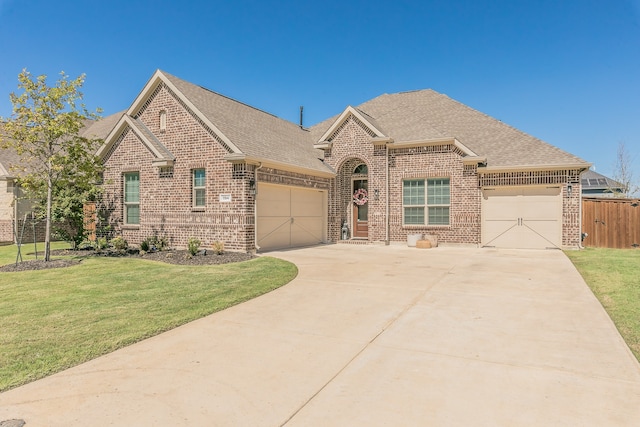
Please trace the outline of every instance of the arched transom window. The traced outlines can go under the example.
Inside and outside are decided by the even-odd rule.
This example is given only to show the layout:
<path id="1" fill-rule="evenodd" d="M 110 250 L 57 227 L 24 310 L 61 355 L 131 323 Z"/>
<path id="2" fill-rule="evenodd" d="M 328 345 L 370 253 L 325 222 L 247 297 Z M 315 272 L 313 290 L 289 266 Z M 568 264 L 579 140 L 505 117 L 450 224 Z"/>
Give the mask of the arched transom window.
<path id="1" fill-rule="evenodd" d="M 353 173 L 356 174 L 360 174 L 364 175 L 368 174 L 368 169 L 366 164 L 360 164 L 355 168 Z"/>

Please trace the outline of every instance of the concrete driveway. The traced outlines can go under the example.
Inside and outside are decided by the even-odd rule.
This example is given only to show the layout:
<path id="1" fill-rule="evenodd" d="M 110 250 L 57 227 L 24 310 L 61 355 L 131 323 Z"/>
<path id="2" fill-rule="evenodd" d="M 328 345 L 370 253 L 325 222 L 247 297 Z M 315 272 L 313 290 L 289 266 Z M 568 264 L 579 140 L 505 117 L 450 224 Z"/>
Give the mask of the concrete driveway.
<path id="1" fill-rule="evenodd" d="M 31 384 L 0 394 L 0 420 L 25 419 L 27 427 L 132 425 L 141 426 L 313 426 L 444 425 L 448 426 L 539 425 L 640 425 L 640 368 L 605 312 L 562 252 L 455 248 L 416 249 L 399 246 L 332 245 L 270 254 L 296 262 L 301 272 L 293 282 L 269 294 Z"/>

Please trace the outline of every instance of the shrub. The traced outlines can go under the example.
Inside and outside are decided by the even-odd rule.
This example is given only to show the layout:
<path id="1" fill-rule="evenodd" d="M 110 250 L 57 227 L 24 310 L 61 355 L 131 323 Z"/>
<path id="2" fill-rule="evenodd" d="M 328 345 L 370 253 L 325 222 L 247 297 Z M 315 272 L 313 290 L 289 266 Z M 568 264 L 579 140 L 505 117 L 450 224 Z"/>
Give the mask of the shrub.
<path id="1" fill-rule="evenodd" d="M 161 251 L 165 249 L 168 245 L 167 239 L 165 237 L 151 236 L 142 241 L 140 245 L 140 249 L 146 252 L 151 251 Z"/>
<path id="2" fill-rule="evenodd" d="M 201 242 L 199 239 L 192 237 L 188 239 L 188 250 L 191 255 L 191 256 L 195 256 L 197 253 L 199 249 Z"/>
<path id="3" fill-rule="evenodd" d="M 222 255 L 224 252 L 224 242 L 218 241 L 214 241 L 212 244 L 212 249 L 214 253 L 218 255 Z"/>
<path id="4" fill-rule="evenodd" d="M 99 250 L 103 250 L 107 248 L 108 246 L 108 242 L 106 237 L 101 237 L 96 240 L 96 249 Z"/>
<path id="5" fill-rule="evenodd" d="M 111 241 L 112 246 L 118 251 L 125 251 L 128 247 L 128 243 L 123 237 L 119 236 L 114 238 Z"/>

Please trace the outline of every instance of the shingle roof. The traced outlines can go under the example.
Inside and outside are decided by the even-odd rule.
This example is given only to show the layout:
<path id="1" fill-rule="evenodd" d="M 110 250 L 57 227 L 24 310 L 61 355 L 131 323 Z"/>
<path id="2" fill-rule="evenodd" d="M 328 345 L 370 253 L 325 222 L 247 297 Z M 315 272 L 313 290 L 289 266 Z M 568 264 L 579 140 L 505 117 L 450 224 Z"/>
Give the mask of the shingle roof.
<path id="1" fill-rule="evenodd" d="M 0 178 L 14 178 L 20 175 L 20 172 L 12 169 L 12 167 L 16 167 L 21 166 L 21 158 L 13 148 L 2 148 L 3 139 L 9 139 L 6 135 L 3 130 L 3 125 L 0 121 Z"/>
<path id="2" fill-rule="evenodd" d="M 319 159 L 322 155 L 319 151 L 313 148 L 313 142 L 308 131 L 291 122 L 279 118 L 263 111 L 183 80 L 169 74 L 162 72 L 164 76 L 244 154 L 248 156 L 285 163 L 323 172 L 331 170 Z"/>
<path id="3" fill-rule="evenodd" d="M 608 177 L 596 172 L 592 170 L 586 170 L 581 175 L 581 183 L 583 191 L 588 190 L 607 190 L 624 191 L 624 185 Z"/>
<path id="4" fill-rule="evenodd" d="M 375 119 L 382 129 L 397 142 L 451 137 L 455 138 L 478 155 L 487 158 L 487 167 L 522 167 L 549 166 L 573 164 L 588 165 L 584 160 L 510 126 L 485 114 L 471 108 L 433 90 L 420 90 L 393 94 L 384 94 L 356 107 L 359 110 Z M 312 137 L 319 138 L 334 121 L 330 119 L 311 128 Z"/>
<path id="5" fill-rule="evenodd" d="M 158 153 L 160 159 L 171 160 L 175 160 L 175 157 L 173 155 L 160 141 L 139 119 L 132 119 L 131 121 L 134 125 L 137 131 L 142 134 L 147 141 L 153 146 L 153 150 Z"/>
<path id="6" fill-rule="evenodd" d="M 12 178 L 16 177 L 19 173 L 13 170 L 11 166 L 20 164 L 20 156 L 13 150 L 9 148 L 0 148 L 0 178 Z"/>
<path id="7" fill-rule="evenodd" d="M 120 112 L 97 120 L 85 120 L 85 126 L 79 133 L 80 136 L 87 138 L 93 138 L 104 139 L 112 129 L 124 112 Z M 11 170 L 11 165 L 18 165 L 25 166 L 25 165 L 20 156 L 11 148 L 0 148 L 0 177 L 14 177 L 20 174 L 19 172 Z M 31 169 L 28 166 L 27 171 Z"/>
<path id="8" fill-rule="evenodd" d="M 92 138 L 105 139 L 122 116 L 127 111 L 122 111 L 117 113 L 107 116 L 95 121 L 93 121 L 82 131 L 81 135 L 87 138 Z"/>

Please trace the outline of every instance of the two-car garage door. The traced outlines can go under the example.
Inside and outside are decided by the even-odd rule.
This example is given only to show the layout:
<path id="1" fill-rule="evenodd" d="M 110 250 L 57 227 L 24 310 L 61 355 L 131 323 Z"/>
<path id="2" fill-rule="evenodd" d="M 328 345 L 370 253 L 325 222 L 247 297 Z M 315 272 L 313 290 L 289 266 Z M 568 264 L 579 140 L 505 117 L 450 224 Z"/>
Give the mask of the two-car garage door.
<path id="1" fill-rule="evenodd" d="M 560 187 L 507 187 L 505 188 L 486 188 L 482 190 L 483 195 L 482 204 L 482 245 L 487 246 L 509 248 L 560 248 L 562 243 L 562 200 Z"/>
<path id="2" fill-rule="evenodd" d="M 261 251 L 314 245 L 326 241 L 327 191 L 288 186 L 259 183 L 257 197 L 257 244 Z"/>

